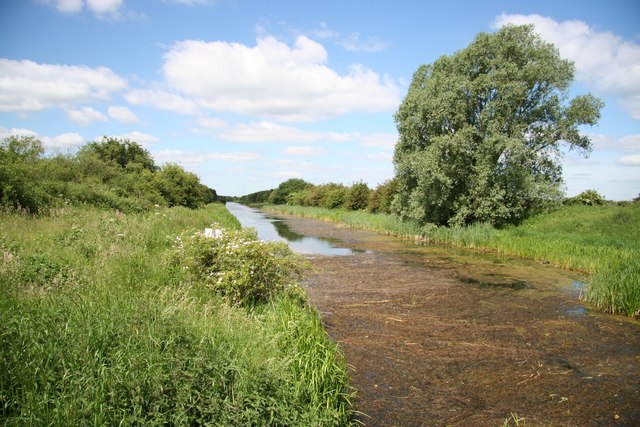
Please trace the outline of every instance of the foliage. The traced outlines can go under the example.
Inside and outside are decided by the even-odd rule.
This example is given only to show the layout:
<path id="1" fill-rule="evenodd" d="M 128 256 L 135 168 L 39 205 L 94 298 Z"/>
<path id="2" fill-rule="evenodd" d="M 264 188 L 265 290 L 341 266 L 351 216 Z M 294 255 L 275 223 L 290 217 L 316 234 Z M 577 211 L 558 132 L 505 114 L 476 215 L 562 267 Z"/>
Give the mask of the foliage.
<path id="1" fill-rule="evenodd" d="M 162 167 L 156 175 L 156 185 L 163 197 L 167 202 L 169 206 L 184 206 L 192 208 L 196 208 L 206 203 L 214 201 L 213 195 L 208 188 L 200 183 L 197 175 L 186 171 L 180 166 L 176 164 L 167 164 Z"/>
<path id="2" fill-rule="evenodd" d="M 269 203 L 278 204 L 283 204 L 287 203 L 290 196 L 304 189 L 311 184 L 301 179 L 292 178 L 280 184 L 270 195 L 268 199 Z"/>
<path id="3" fill-rule="evenodd" d="M 145 169 L 155 171 L 156 167 L 150 153 L 138 144 L 127 139 L 124 140 L 105 136 L 100 142 L 93 141 L 86 144 L 81 148 L 78 154 L 81 158 L 85 156 L 94 156 L 101 161 L 113 165 L 117 165 L 122 168 L 126 168 L 133 164 L 136 164 Z"/>
<path id="4" fill-rule="evenodd" d="M 326 196 L 323 207 L 330 209 L 339 208 L 345 204 L 348 190 L 346 187 L 340 186 L 327 190 Z"/>
<path id="5" fill-rule="evenodd" d="M 496 225 L 515 223 L 557 202 L 560 198 L 561 166 L 558 160 L 561 142 L 586 154 L 591 146 L 590 138 L 580 133 L 579 126 L 597 123 L 602 102 L 591 95 L 578 96 L 567 102 L 569 88 L 573 79 L 574 67 L 571 62 L 561 59 L 554 46 L 541 40 L 534 32 L 532 26 L 507 26 L 493 34 L 480 33 L 468 47 L 450 56 L 443 56 L 432 64 L 420 66 L 415 73 L 407 94 L 395 116 L 399 137 L 394 153 L 398 190 L 392 209 L 403 218 L 425 223 L 460 225 L 486 221 Z"/>
<path id="6" fill-rule="evenodd" d="M 221 204 L 212 204 L 203 209 L 155 208 L 150 213 L 125 213 L 75 206 L 51 209 L 51 215 L 34 217 L 21 212 L 0 211 L 0 398 L 0 425 L 348 425 L 350 421 L 350 393 L 344 361 L 323 329 L 316 311 L 285 293 L 249 310 L 225 304 L 203 282 L 194 280 L 185 265 L 173 263 L 175 235 L 193 234 L 214 221 L 231 234 L 240 224 Z"/>
<path id="7" fill-rule="evenodd" d="M 241 203 L 248 204 L 257 204 L 266 203 L 268 200 L 270 195 L 274 190 L 270 188 L 269 190 L 265 190 L 248 194 L 238 198 L 237 200 Z"/>
<path id="8" fill-rule="evenodd" d="M 355 183 L 350 187 L 348 193 L 347 191 L 346 199 L 344 203 L 344 207 L 349 210 L 362 210 L 366 209 L 369 203 L 369 199 L 371 191 L 366 183 L 360 181 Z"/>
<path id="9" fill-rule="evenodd" d="M 0 204 L 12 208 L 24 209 L 32 213 L 38 213 L 67 204 L 85 204 L 128 212 L 148 211 L 156 205 L 197 207 L 216 200 L 216 193 L 199 182 L 198 177 L 176 165 L 169 164 L 161 168 L 155 166 L 149 153 L 134 142 L 105 137 L 101 142 L 91 142 L 84 146 L 73 156 L 46 156 L 41 142 L 33 137 L 10 137 L 4 139 L 0 145 Z"/>
<path id="10" fill-rule="evenodd" d="M 367 208 L 369 212 L 376 213 L 381 212 L 379 213 L 391 214 L 391 205 L 397 189 L 398 182 L 395 178 L 386 181 L 378 186 L 376 189 L 371 192 L 369 202 Z"/>
<path id="11" fill-rule="evenodd" d="M 291 251 L 286 243 L 260 241 L 251 230 L 224 230 L 217 224 L 213 224 L 216 233 L 212 238 L 199 232 L 185 239 L 178 238 L 176 242 L 176 262 L 187 270 L 192 280 L 205 282 L 208 288 L 234 305 L 251 306 L 265 303 L 284 293 L 294 296 L 302 293 L 297 283 L 302 273 L 301 263 Z"/>
<path id="12" fill-rule="evenodd" d="M 600 206 L 606 204 L 606 201 L 603 196 L 599 194 L 596 190 L 590 189 L 583 192 L 572 198 L 565 200 L 565 204 L 574 204 L 590 206 Z"/>
<path id="13" fill-rule="evenodd" d="M 47 178 L 41 166 L 43 162 L 41 158 L 44 150 L 41 142 L 33 137 L 23 137 L 9 136 L 3 140 L 0 146 L 0 204 L 14 208 L 25 209 L 31 212 L 37 212 L 50 204 L 51 197 L 46 190 Z"/>

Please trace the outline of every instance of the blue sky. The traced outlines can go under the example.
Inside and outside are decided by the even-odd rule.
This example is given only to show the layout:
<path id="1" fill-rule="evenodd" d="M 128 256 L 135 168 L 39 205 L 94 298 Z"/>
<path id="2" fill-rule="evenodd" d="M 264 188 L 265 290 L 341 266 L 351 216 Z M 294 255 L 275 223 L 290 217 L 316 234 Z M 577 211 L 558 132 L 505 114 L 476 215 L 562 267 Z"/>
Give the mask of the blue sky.
<path id="1" fill-rule="evenodd" d="M 591 136 L 595 146 L 589 158 L 570 152 L 563 160 L 567 194 L 571 196 L 591 187 L 613 200 L 628 200 L 640 194 L 640 4 L 636 1 L 401 1 L 387 2 L 326 0 L 321 2 L 208 0 L 9 0 L 0 3 L 0 138 L 13 134 L 36 135 L 51 152 L 73 153 L 81 144 L 109 135 L 137 141 L 151 152 L 157 163 L 174 162 L 199 175 L 203 183 L 226 195 L 240 195 L 274 187 L 288 178 L 302 178 L 313 183 L 340 182 L 349 185 L 362 179 L 373 187 L 393 176 L 392 152 L 397 135 L 393 116 L 417 67 L 466 47 L 478 32 L 492 32 L 506 23 L 533 23 L 542 37 L 556 45 L 562 56 L 576 62 L 576 80 L 571 94 L 591 92 L 606 102 L 599 125 L 582 131 Z"/>

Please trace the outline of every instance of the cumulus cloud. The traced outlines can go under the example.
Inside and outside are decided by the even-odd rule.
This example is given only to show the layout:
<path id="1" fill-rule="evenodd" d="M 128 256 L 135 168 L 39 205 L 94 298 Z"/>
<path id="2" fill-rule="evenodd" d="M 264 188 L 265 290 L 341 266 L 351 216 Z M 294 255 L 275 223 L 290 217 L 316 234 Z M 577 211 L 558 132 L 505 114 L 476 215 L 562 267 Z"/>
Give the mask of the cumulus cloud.
<path id="1" fill-rule="evenodd" d="M 124 0 L 44 0 L 44 2 L 54 6 L 58 11 L 69 14 L 76 14 L 83 11 L 85 7 L 98 18 L 109 17 L 118 17 Z"/>
<path id="2" fill-rule="evenodd" d="M 601 95 L 618 97 L 620 105 L 635 119 L 640 119 L 640 45 L 624 39 L 610 32 L 598 31 L 582 21 L 571 20 L 559 22 L 547 17 L 536 15 L 516 15 L 502 14 L 493 22 L 496 28 L 508 24 L 533 24 L 536 31 L 546 40 L 554 44 L 558 49 L 562 57 L 574 61 L 576 68 L 576 78 L 592 88 Z"/>
<path id="3" fill-rule="evenodd" d="M 20 128 L 14 128 L 8 129 L 0 126 L 0 140 L 10 136 L 28 136 L 37 138 L 42 142 L 44 147 L 53 149 L 58 148 L 66 148 L 80 145 L 85 142 L 84 138 L 78 133 L 64 133 L 53 137 L 43 136 L 40 135 L 36 132 L 28 129 Z"/>
<path id="4" fill-rule="evenodd" d="M 67 13 L 79 13 L 83 9 L 84 5 L 84 0 L 58 0 L 55 2 L 55 6 L 60 12 Z"/>
<path id="5" fill-rule="evenodd" d="M 147 147 L 155 143 L 160 142 L 160 139 L 152 135 L 147 134 L 137 131 L 133 131 L 131 132 L 127 132 L 120 135 L 113 136 L 116 138 L 127 140 L 137 143 L 145 147 Z"/>
<path id="6" fill-rule="evenodd" d="M 591 138 L 594 148 L 599 149 L 612 149 L 627 152 L 640 152 L 640 134 L 633 134 L 624 136 L 620 138 L 615 138 L 601 134 L 586 134 Z"/>
<path id="7" fill-rule="evenodd" d="M 42 139 L 43 145 L 47 148 L 67 148 L 81 145 L 85 143 L 84 138 L 78 133 L 72 132 L 74 133 L 64 133 L 54 137 L 43 137 Z"/>
<path id="8" fill-rule="evenodd" d="M 294 142 L 301 143 L 324 142 L 345 142 L 354 141 L 367 137 L 357 133 L 325 132 L 305 130 L 297 127 L 284 125 L 270 121 L 265 121 L 235 124 L 230 124 L 225 120 L 217 118 L 201 118 L 198 122 L 200 128 L 195 131 L 204 130 L 211 131 L 216 138 L 230 141 L 245 142 Z"/>
<path id="9" fill-rule="evenodd" d="M 111 94 L 126 87 L 126 81 L 106 67 L 91 68 L 82 66 L 75 66 L 51 64 L 41 64 L 28 60 L 19 61 L 8 59 L 0 59 L 0 111 L 36 111 L 48 108 L 62 108 L 71 104 L 99 100 L 108 100 Z"/>
<path id="10" fill-rule="evenodd" d="M 323 138 L 321 133 L 307 131 L 294 127 L 286 126 L 272 122 L 266 121 L 258 122 L 225 127 L 215 135 L 219 138 L 232 141 L 253 142 L 312 142 Z"/>
<path id="11" fill-rule="evenodd" d="M 140 122 L 136 115 L 132 112 L 126 107 L 118 106 L 112 106 L 108 108 L 108 115 L 113 119 L 121 123 L 126 124 L 132 124 Z"/>
<path id="12" fill-rule="evenodd" d="M 80 109 L 69 109 L 67 112 L 68 117 L 75 123 L 81 126 L 87 126 L 97 121 L 107 121 L 107 117 L 98 111 L 90 107 L 84 107 Z"/>
<path id="13" fill-rule="evenodd" d="M 190 151 L 172 150 L 168 149 L 154 152 L 153 156 L 156 161 L 160 163 L 196 164 L 208 161 L 216 160 L 227 161 L 236 161 L 240 162 L 257 160 L 261 157 L 259 153 L 251 152 L 232 152 L 228 153 L 220 152 L 202 152 Z"/>
<path id="14" fill-rule="evenodd" d="M 292 48 L 271 36 L 257 39 L 257 45 L 252 47 L 237 43 L 196 41 L 192 40 L 178 42 L 166 53 L 162 70 L 167 83 L 181 93 L 195 99 L 198 104 L 206 108 L 218 111 L 226 111 L 286 121 L 309 121 L 357 111 L 375 112 L 395 110 L 399 102 L 399 89 L 392 80 L 360 65 L 353 65 L 347 74 L 341 75 L 327 66 L 328 54 L 322 45 L 304 36 L 299 36 Z"/>
<path id="15" fill-rule="evenodd" d="M 125 99 L 130 103 L 134 105 L 152 106 L 159 109 L 165 110 L 187 115 L 195 115 L 199 114 L 199 109 L 195 102 L 191 100 L 176 94 L 161 90 L 152 90 L 136 89 L 128 92 L 124 95 Z"/>
<path id="16" fill-rule="evenodd" d="M 283 154 L 291 156 L 310 157 L 318 157 L 326 154 L 326 150 L 320 147 L 300 146 L 293 146 L 291 147 L 287 147 L 282 150 Z"/>
<path id="17" fill-rule="evenodd" d="M 619 163 L 622 165 L 627 166 L 636 166 L 636 167 L 640 166 L 640 155 L 631 155 L 627 156 L 624 156 L 619 159 Z"/>

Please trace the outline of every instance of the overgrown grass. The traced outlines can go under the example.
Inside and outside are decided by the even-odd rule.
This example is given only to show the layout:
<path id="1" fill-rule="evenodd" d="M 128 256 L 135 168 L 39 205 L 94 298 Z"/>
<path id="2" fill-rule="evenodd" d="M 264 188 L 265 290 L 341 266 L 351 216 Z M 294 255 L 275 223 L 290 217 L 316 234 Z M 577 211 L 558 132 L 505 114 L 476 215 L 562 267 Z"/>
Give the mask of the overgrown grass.
<path id="1" fill-rule="evenodd" d="M 205 284 L 189 279 L 188 273 L 172 260 L 177 235 L 187 236 L 215 222 L 229 229 L 240 228 L 236 219 L 221 205 L 210 205 L 204 209 L 163 208 L 149 214 L 122 214 L 90 208 L 68 208 L 40 218 L 18 213 L 0 212 L 0 425 L 344 425 L 350 423 L 350 391 L 344 361 L 322 327 L 317 313 L 295 296 L 281 292 L 267 302 L 247 308 L 228 304 Z"/>
<path id="2" fill-rule="evenodd" d="M 347 226 L 368 229 L 405 238 L 416 239 L 431 243 L 491 250 L 504 254 L 513 255 L 548 263 L 563 268 L 581 271 L 590 275 L 585 291 L 586 300 L 605 312 L 624 314 L 630 316 L 640 316 L 640 203 L 623 206 L 568 206 L 527 220 L 520 225 L 497 230 L 488 224 L 478 224 L 467 227 L 438 227 L 432 224 L 421 228 L 416 224 L 403 222 L 392 216 L 358 211 L 335 210 L 294 206 L 272 205 L 263 206 L 264 210 L 317 218 L 341 223 Z"/>

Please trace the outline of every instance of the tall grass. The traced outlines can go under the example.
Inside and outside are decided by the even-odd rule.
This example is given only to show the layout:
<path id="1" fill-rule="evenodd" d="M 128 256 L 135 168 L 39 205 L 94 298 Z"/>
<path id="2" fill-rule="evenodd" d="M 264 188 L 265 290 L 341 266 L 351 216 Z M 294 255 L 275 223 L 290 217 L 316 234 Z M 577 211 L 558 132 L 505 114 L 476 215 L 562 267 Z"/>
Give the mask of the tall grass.
<path id="1" fill-rule="evenodd" d="M 214 221 L 228 228 L 239 228 L 238 221 L 221 205 L 211 205 L 205 209 L 161 208 L 149 214 L 124 214 L 88 208 L 67 208 L 41 218 L 18 213 L 0 212 L 0 425 L 341 425 L 350 424 L 350 391 L 344 361 L 320 324 L 317 313 L 297 299 L 284 294 L 252 309 L 231 306 L 197 282 L 186 280 L 186 272 L 174 265 L 171 257 L 176 236 L 201 230 Z"/>
<path id="2" fill-rule="evenodd" d="M 551 264 L 558 267 L 580 271 L 590 275 L 585 291 L 586 300 L 605 312 L 624 314 L 630 316 L 640 316 L 640 203 L 623 206 L 569 206 L 528 219 L 519 225 L 498 229 L 483 223 L 465 227 L 439 227 L 431 224 L 421 227 L 414 223 L 403 222 L 392 216 L 358 211 L 335 210 L 295 206 L 267 205 L 262 208 L 273 213 L 277 212 L 317 218 L 337 222 L 352 227 L 367 229 L 425 242 L 494 251 L 498 253 L 518 256 Z"/>

